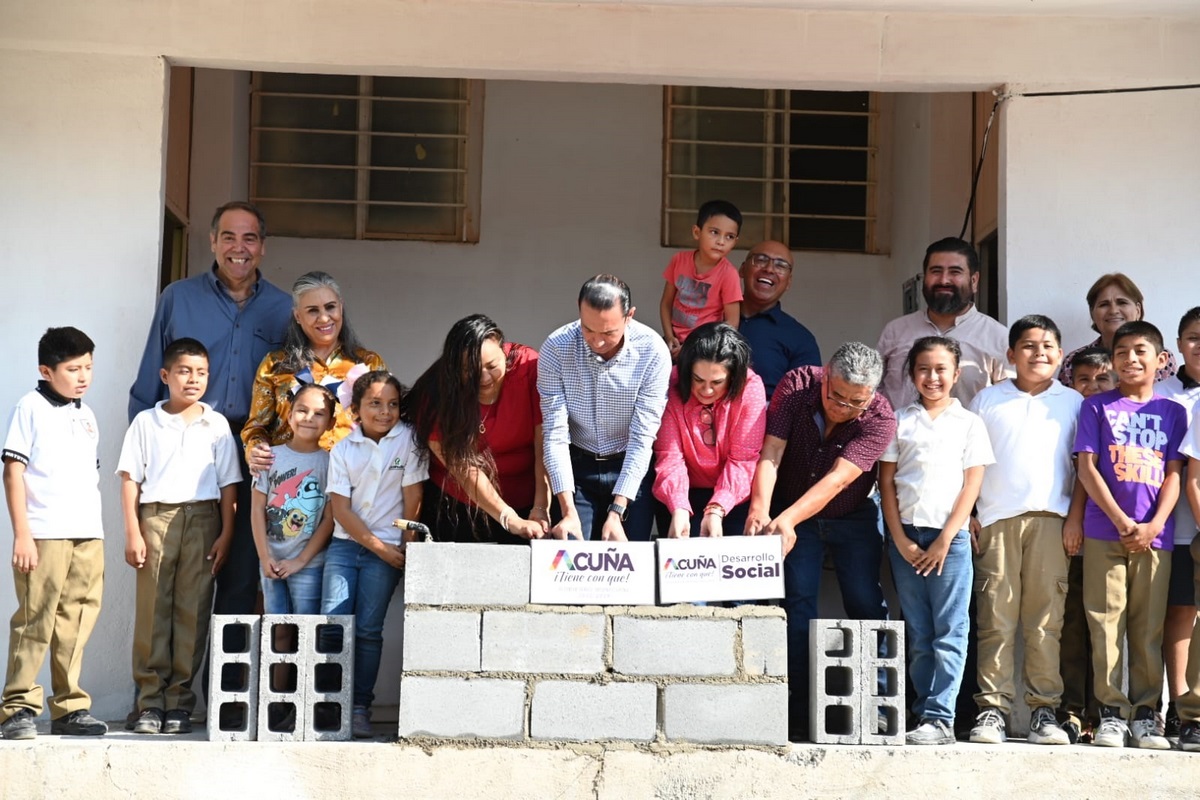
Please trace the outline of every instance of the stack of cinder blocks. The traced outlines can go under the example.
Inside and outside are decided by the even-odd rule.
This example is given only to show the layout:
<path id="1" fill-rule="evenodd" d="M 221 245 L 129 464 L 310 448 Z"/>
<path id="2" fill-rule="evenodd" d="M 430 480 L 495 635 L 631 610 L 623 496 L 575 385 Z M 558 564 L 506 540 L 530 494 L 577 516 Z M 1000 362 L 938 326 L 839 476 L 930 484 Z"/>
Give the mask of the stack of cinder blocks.
<path id="1" fill-rule="evenodd" d="M 351 728 L 354 616 L 315 615 L 213 615 L 210 652 L 209 739 L 216 741 L 341 741 L 350 739 Z"/>
<path id="2" fill-rule="evenodd" d="M 903 622 L 866 620 L 813 620 L 809 630 L 810 656 L 810 733 L 814 742 L 820 744 L 867 744 L 888 745 L 904 743 L 904 698 L 905 674 Z"/>
<path id="3" fill-rule="evenodd" d="M 406 570 L 403 674 L 401 682 L 399 733 L 404 738 L 509 740 L 518 742 L 622 741 L 646 744 L 675 742 L 779 746 L 787 743 L 786 624 L 780 608 L 749 605 L 731 609 L 710 607 L 541 606 L 529 604 L 530 555 L 527 548 L 469 544 L 421 543 L 410 545 Z"/>

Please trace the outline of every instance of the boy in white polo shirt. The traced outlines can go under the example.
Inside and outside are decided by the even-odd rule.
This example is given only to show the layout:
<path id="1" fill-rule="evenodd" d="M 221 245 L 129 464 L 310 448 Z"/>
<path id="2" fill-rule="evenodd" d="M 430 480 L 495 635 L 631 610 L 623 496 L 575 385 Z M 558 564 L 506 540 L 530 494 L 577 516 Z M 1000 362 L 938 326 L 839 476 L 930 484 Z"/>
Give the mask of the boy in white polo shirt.
<path id="1" fill-rule="evenodd" d="M 37 388 L 20 398 L 13 412 L 3 449 L 4 485 L 14 536 L 12 565 L 18 605 L 11 621 L 6 679 L 0 706 L 0 732 L 6 740 L 33 739 L 37 734 L 34 720 L 43 708 L 43 688 L 35 682 L 49 648 L 51 661 L 50 733 L 61 735 L 103 735 L 108 726 L 90 715 L 90 697 L 79 685 L 83 651 L 97 619 L 102 597 L 104 558 L 97 450 L 98 432 L 94 413 L 80 401 L 91 384 L 94 342 L 74 327 L 49 328 L 38 343 L 39 380 Z"/>
<path id="2" fill-rule="evenodd" d="M 1023 633 L 1025 700 L 1032 712 L 1028 742 L 1039 744 L 1069 744 L 1068 734 L 1055 720 L 1063 689 L 1060 671 L 1060 640 L 1069 567 L 1066 547 L 1079 547 L 1079 542 L 1064 543 L 1064 520 L 1071 508 L 1075 478 L 1072 451 L 1082 395 L 1055 379 L 1062 357 L 1060 331 L 1052 320 L 1042 315 L 1027 315 L 1010 328 L 1007 358 L 1016 367 L 1016 378 L 984 389 L 975 398 L 970 409 L 984 420 L 996 461 L 986 468 L 977 507 L 980 526 L 975 574 L 978 606 L 978 716 L 969 741 L 996 744 L 1006 739 L 1006 725 L 1014 703 L 1014 650 L 1019 626 Z"/>
<path id="3" fill-rule="evenodd" d="M 195 339 L 181 338 L 166 347 L 160 378 L 168 388 L 168 399 L 137 415 L 126 434 L 117 470 L 122 480 L 122 501 L 126 538 L 126 562 L 138 570 L 133 650 L 133 676 L 137 687 L 139 716 L 133 728 L 136 733 L 190 733 L 195 699 L 192 683 L 201 668 L 209 627 L 214 577 L 223 564 L 232 538 L 236 484 L 242 480 L 234 441 L 227 420 L 200 399 L 208 384 L 208 355 L 203 345 Z"/>

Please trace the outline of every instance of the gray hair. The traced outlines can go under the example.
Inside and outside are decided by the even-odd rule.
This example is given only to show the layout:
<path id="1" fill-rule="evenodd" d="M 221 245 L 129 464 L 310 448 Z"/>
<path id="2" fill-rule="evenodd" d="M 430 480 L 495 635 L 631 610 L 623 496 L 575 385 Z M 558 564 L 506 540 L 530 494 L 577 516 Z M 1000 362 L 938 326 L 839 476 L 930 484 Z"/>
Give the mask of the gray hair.
<path id="1" fill-rule="evenodd" d="M 623 316 L 628 316 L 631 306 L 631 294 L 628 285 L 615 275 L 607 274 L 599 274 L 585 282 L 581 288 L 578 301 L 581 307 L 584 303 L 599 311 L 607 311 L 619 302 Z"/>
<path id="2" fill-rule="evenodd" d="M 830 359 L 828 366 L 828 372 L 852 385 L 866 387 L 874 391 L 881 381 L 883 372 L 882 356 L 876 350 L 860 342 L 851 342 L 843 343 L 834 353 Z"/>
<path id="3" fill-rule="evenodd" d="M 343 304 L 339 340 L 340 347 L 347 357 L 355 358 L 357 352 L 364 349 L 353 330 L 348 317 L 340 287 L 331 275 L 322 271 L 312 271 L 298 277 L 292 287 L 293 310 L 300 309 L 301 297 L 311 291 L 324 288 L 332 291 Z M 299 372 L 310 366 L 315 356 L 311 344 L 300 325 L 293 316 L 287 330 L 283 347 L 284 357 L 276 364 L 275 372 L 283 374 Z"/>

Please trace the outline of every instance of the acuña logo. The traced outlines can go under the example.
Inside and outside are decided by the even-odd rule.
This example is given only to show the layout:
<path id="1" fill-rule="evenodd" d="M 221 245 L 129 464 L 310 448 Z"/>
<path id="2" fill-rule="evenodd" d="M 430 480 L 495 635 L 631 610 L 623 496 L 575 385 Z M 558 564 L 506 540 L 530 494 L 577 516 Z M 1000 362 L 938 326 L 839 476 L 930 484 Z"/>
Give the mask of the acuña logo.
<path id="1" fill-rule="evenodd" d="M 554 558 L 550 567 L 551 571 L 627 571 L 631 572 L 635 570 L 633 563 L 628 553 L 618 553 L 614 547 L 602 552 L 579 551 L 573 554 L 565 549 L 559 550 Z"/>
<path id="2" fill-rule="evenodd" d="M 674 558 L 667 558 L 663 566 L 663 571 L 691 570 L 717 569 L 716 561 L 712 557 L 706 556 L 700 556 L 699 557 L 672 559 Z"/>

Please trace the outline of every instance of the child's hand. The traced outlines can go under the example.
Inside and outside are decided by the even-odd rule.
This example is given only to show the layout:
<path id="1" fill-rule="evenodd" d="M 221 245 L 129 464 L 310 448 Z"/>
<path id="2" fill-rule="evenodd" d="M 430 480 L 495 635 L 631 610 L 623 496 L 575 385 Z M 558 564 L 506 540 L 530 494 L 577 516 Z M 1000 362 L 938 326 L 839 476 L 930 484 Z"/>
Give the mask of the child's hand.
<path id="1" fill-rule="evenodd" d="M 21 537 L 14 540 L 13 557 L 13 566 L 21 572 L 27 574 L 35 570 L 38 564 L 38 552 L 35 540 L 30 537 Z"/>
<path id="2" fill-rule="evenodd" d="M 227 558 L 232 539 L 232 533 L 223 534 L 217 538 L 206 558 L 208 561 L 212 562 L 211 575 L 216 576 L 223 566 Z"/>
<path id="3" fill-rule="evenodd" d="M 1135 524 L 1131 533 L 1122 535 L 1120 540 L 1127 553 L 1136 553 L 1150 550 L 1152 541 L 1161 533 L 1162 528 L 1151 522 Z"/>
<path id="4" fill-rule="evenodd" d="M 276 563 L 272 560 L 268 558 L 266 559 L 260 559 L 260 566 L 261 572 L 264 578 L 275 580 L 280 577 L 277 573 Z"/>
<path id="5" fill-rule="evenodd" d="M 922 576 L 926 577 L 935 572 L 940 576 L 944 562 L 950 548 L 951 540 L 947 540 L 945 536 L 939 536 L 925 550 L 922 556 L 912 563 L 917 572 Z"/>
<path id="6" fill-rule="evenodd" d="M 275 563 L 275 569 L 279 579 L 285 579 L 297 573 L 305 568 L 308 565 L 297 557 L 292 559 L 286 559 Z"/>
<path id="7" fill-rule="evenodd" d="M 1083 540 L 1083 533 L 1081 524 L 1077 521 L 1068 518 L 1064 523 L 1062 536 L 1064 549 L 1068 556 L 1076 556 L 1080 551 Z"/>
<path id="8" fill-rule="evenodd" d="M 399 570 L 404 568 L 406 559 L 405 549 L 403 545 L 384 544 L 384 550 L 379 554 L 381 559 L 394 568 Z"/>
<path id="9" fill-rule="evenodd" d="M 905 560 L 910 565 L 916 568 L 918 560 L 922 558 L 925 554 L 925 550 L 919 547 L 915 542 L 910 539 L 903 543 L 897 541 L 893 537 L 893 543 L 897 551 Z"/>
<path id="10" fill-rule="evenodd" d="M 147 551 L 144 538 L 139 532 L 133 532 L 126 536 L 125 559 L 127 564 L 137 569 L 141 569 L 145 563 Z"/>
<path id="11" fill-rule="evenodd" d="M 665 334 L 664 337 L 666 343 L 669 349 L 672 360 L 675 360 L 681 349 L 681 342 L 672 334 Z"/>
<path id="12" fill-rule="evenodd" d="M 970 516 L 968 523 L 968 527 L 973 551 L 976 556 L 982 554 L 982 549 L 980 545 L 979 536 L 981 530 L 981 526 L 976 516 Z"/>

